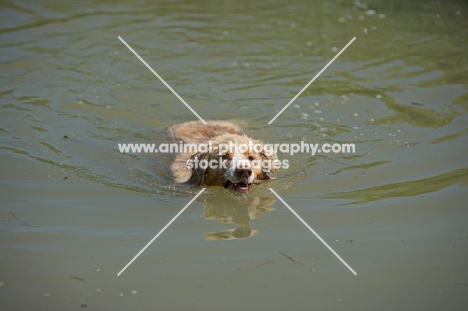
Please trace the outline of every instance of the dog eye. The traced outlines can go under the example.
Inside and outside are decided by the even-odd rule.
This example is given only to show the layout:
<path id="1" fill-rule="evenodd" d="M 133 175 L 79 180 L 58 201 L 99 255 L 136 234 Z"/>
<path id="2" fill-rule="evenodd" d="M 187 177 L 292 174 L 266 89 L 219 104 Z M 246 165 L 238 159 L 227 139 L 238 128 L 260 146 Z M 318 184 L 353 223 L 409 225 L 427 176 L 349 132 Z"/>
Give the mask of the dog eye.
<path id="1" fill-rule="evenodd" d="M 248 157 L 249 161 L 253 161 L 254 159 L 254 157 L 252 156 L 250 156 Z"/>
<path id="2" fill-rule="evenodd" d="M 229 160 L 229 155 L 228 154 L 224 154 L 223 156 L 222 154 L 222 159 L 225 160 Z"/>

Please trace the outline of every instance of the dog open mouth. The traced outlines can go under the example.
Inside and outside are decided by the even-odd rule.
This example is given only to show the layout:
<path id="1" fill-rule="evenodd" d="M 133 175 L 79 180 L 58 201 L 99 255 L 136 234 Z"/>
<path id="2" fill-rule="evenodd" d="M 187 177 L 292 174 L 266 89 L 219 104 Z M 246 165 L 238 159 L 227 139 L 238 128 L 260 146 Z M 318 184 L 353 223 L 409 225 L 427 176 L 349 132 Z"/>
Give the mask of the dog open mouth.
<path id="1" fill-rule="evenodd" d="M 234 191 L 241 193 L 247 193 L 252 185 L 251 183 L 242 182 L 234 183 L 229 180 L 225 180 L 227 181 L 223 184 L 224 188 L 233 190 Z"/>

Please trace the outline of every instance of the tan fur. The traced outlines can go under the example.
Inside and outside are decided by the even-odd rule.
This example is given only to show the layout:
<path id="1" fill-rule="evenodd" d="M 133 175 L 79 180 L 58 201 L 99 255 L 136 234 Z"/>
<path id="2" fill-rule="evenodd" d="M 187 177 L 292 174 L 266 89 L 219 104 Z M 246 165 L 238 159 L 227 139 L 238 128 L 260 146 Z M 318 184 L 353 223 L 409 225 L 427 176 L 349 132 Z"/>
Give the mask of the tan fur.
<path id="1" fill-rule="evenodd" d="M 174 177 L 176 183 L 181 183 L 193 185 L 220 186 L 226 187 L 227 184 L 248 183 L 250 187 L 254 184 L 270 179 L 276 171 L 275 167 L 270 166 L 269 171 L 262 170 L 262 168 L 251 167 L 248 161 L 257 160 L 261 161 L 266 160 L 272 161 L 278 159 L 276 154 L 268 155 L 264 152 L 257 153 L 252 150 L 247 152 L 234 154 L 231 151 L 220 154 L 219 149 L 219 144 L 227 144 L 231 142 L 234 144 L 248 144 L 250 140 L 254 144 L 264 144 L 259 140 L 255 140 L 241 133 L 240 127 L 228 121 L 208 121 L 206 125 L 199 121 L 193 121 L 174 125 L 167 130 L 168 134 L 177 141 L 181 141 L 187 143 L 195 143 L 198 145 L 202 143 L 212 142 L 212 152 L 199 153 L 183 153 L 178 155 L 171 166 Z M 187 169 L 187 162 L 189 159 L 196 160 L 219 160 L 221 156 L 226 162 L 227 169 L 221 168 L 197 168 Z M 230 160 L 240 158 L 247 161 L 243 164 L 234 164 L 239 162 Z"/>
<path id="2" fill-rule="evenodd" d="M 178 141 L 182 141 L 188 143 L 201 143 L 209 140 L 214 137 L 219 136 L 226 133 L 235 134 L 241 134 L 241 129 L 236 125 L 228 121 L 208 121 L 206 125 L 199 121 L 192 121 L 173 125 L 167 129 L 168 134 L 174 139 Z"/>

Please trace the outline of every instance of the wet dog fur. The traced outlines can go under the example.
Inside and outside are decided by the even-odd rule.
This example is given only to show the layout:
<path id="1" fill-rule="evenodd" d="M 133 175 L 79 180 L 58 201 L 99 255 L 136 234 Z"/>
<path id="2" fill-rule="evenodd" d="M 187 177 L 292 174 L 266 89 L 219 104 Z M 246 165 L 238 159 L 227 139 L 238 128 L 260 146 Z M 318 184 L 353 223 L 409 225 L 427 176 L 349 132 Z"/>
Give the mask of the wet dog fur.
<path id="1" fill-rule="evenodd" d="M 175 141 L 200 145 L 201 144 L 207 144 L 210 140 L 212 145 L 211 150 L 206 152 L 186 153 L 182 153 L 178 155 L 171 165 L 171 169 L 176 183 L 197 186 L 219 186 L 233 190 L 237 192 L 247 192 L 254 185 L 273 178 L 276 168 L 271 163 L 277 159 L 276 153 L 268 153 L 263 151 L 257 152 L 250 150 L 243 152 L 232 150 L 226 151 L 220 150 L 219 145 L 231 143 L 235 145 L 246 144 L 259 144 L 263 145 L 262 141 L 253 139 L 241 132 L 241 128 L 232 122 L 226 121 L 208 121 L 206 125 L 199 121 L 193 121 L 174 125 L 167 129 L 167 132 Z M 188 168 L 187 163 L 190 161 L 212 160 L 217 161 L 221 159 L 225 164 L 226 168 L 220 167 L 213 168 L 209 167 L 204 168 L 196 167 Z M 262 161 L 266 163 L 266 167 L 259 167 L 251 164 L 253 160 Z"/>

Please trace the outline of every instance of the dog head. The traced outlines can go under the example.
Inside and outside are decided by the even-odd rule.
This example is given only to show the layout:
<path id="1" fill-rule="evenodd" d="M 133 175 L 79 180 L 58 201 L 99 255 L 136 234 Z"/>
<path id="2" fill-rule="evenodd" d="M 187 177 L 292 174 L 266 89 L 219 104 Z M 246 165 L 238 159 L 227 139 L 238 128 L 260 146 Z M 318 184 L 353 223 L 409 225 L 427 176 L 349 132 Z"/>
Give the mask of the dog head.
<path id="1" fill-rule="evenodd" d="M 277 156 L 273 151 L 268 149 L 261 141 L 252 139 L 245 135 L 229 134 L 223 134 L 210 141 L 209 150 L 191 155 L 187 161 L 187 166 L 190 170 L 189 183 L 194 184 L 212 186 L 221 186 L 239 193 L 246 193 L 253 185 L 272 178 L 276 171 L 276 167 L 278 160 Z"/>

